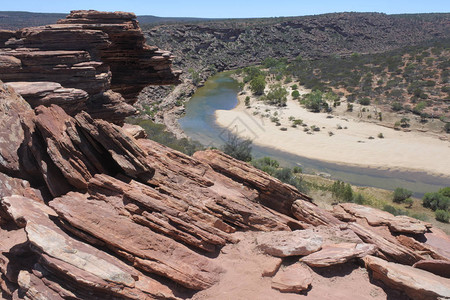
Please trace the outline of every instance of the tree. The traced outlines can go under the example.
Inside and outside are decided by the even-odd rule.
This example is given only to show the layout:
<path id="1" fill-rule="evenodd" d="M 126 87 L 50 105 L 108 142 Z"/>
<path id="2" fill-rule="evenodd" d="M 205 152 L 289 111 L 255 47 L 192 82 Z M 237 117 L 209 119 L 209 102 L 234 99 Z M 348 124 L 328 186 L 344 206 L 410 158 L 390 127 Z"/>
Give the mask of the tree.
<path id="1" fill-rule="evenodd" d="M 266 85 L 265 78 L 263 75 L 258 75 L 260 76 L 257 76 L 253 79 L 250 82 L 250 88 L 252 92 L 256 95 L 261 95 L 265 92 L 264 91 Z"/>
<path id="2" fill-rule="evenodd" d="M 319 90 L 316 90 L 310 93 L 309 93 L 304 96 L 304 103 L 307 109 L 308 109 L 314 112 L 319 112 L 323 109 L 327 109 L 328 108 L 328 104 L 324 101 L 323 97 L 323 93 Z"/>
<path id="3" fill-rule="evenodd" d="M 409 127 L 410 125 L 409 123 L 410 119 L 408 118 L 402 118 L 400 121 L 400 126 L 403 128 Z"/>
<path id="4" fill-rule="evenodd" d="M 251 152 L 252 150 L 252 141 L 249 139 L 240 139 L 235 135 L 229 132 L 227 140 L 222 147 L 222 151 L 227 154 L 239 160 L 247 162 L 252 160 Z"/>
<path id="5" fill-rule="evenodd" d="M 444 126 L 444 129 L 446 133 L 450 133 L 450 123 L 446 123 Z"/>
<path id="6" fill-rule="evenodd" d="M 278 83 L 271 86 L 269 91 L 266 96 L 266 98 L 269 104 L 273 105 L 282 106 L 286 106 L 288 92 L 287 91 L 282 85 Z"/>
<path id="7" fill-rule="evenodd" d="M 293 99 L 298 99 L 300 96 L 300 94 L 298 90 L 294 90 L 291 95 L 292 95 Z"/>
<path id="8" fill-rule="evenodd" d="M 394 102 L 391 106 L 392 110 L 397 112 L 398 111 L 402 110 L 403 108 L 402 104 L 398 102 Z"/>
<path id="9" fill-rule="evenodd" d="M 435 216 L 436 220 L 446 223 L 449 223 L 450 217 L 450 213 L 448 211 L 442 210 L 436 210 L 435 212 Z"/>
<path id="10" fill-rule="evenodd" d="M 397 188 L 394 190 L 393 197 L 393 201 L 399 203 L 404 202 L 404 201 L 412 196 L 412 191 L 402 188 Z"/>
<path id="11" fill-rule="evenodd" d="M 250 98 L 248 95 L 245 99 L 245 106 L 249 107 L 250 105 Z"/>

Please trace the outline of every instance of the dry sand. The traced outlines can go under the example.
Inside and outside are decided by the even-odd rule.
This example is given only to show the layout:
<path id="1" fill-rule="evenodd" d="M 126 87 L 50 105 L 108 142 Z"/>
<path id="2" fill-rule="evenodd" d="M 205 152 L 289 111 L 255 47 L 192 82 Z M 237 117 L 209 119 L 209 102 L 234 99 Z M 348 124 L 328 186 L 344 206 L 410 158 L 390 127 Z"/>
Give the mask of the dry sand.
<path id="1" fill-rule="evenodd" d="M 448 139 L 442 140 L 435 134 L 414 131 L 406 132 L 359 120 L 350 116 L 343 116 L 347 103 L 342 104 L 338 111 L 339 116 L 328 117 L 328 113 L 312 113 L 307 110 L 289 96 L 287 106 L 282 108 L 267 105 L 252 96 L 251 103 L 251 108 L 246 108 L 244 104 L 245 97 L 251 94 L 247 89 L 244 94 L 238 96 L 239 104 L 233 109 L 229 111 L 222 110 L 216 111 L 216 122 L 221 126 L 232 130 L 241 137 L 251 138 L 254 144 L 267 147 L 271 147 L 307 158 L 341 164 L 390 170 L 417 171 L 450 178 L 450 143 Z M 303 131 L 304 127 L 291 128 L 292 122 L 288 120 L 290 116 L 303 120 L 309 127 L 313 125 L 320 127 L 320 131 L 309 134 Z M 277 126 L 267 117 L 260 116 L 269 114 L 273 117 L 276 112 L 282 126 Z M 310 92 L 304 89 L 300 89 L 300 94 Z M 381 132 L 385 138 L 377 138 Z M 283 126 L 288 131 L 280 131 Z M 344 129 L 337 129 L 339 125 Z M 331 137 L 329 132 L 334 133 Z"/>

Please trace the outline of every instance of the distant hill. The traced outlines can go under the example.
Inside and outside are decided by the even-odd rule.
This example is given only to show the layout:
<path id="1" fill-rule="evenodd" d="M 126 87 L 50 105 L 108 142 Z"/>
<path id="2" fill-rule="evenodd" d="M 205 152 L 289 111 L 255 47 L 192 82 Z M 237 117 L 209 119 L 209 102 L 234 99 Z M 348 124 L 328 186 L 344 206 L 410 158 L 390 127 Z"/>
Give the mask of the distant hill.
<path id="1" fill-rule="evenodd" d="M 273 18 L 222 20 L 203 22 L 144 27 L 148 44 L 155 45 L 163 49 L 170 49 L 176 56 L 176 66 L 186 71 L 190 69 L 198 70 L 202 74 L 208 75 L 211 71 L 238 68 L 260 63 L 267 58 L 282 58 L 293 59 L 299 56 L 308 59 L 317 59 L 333 55 L 348 56 L 354 53 L 379 53 L 401 48 L 406 46 L 417 45 L 426 41 L 450 38 L 450 13 L 434 14 L 417 14 L 389 15 L 381 13 L 361 13 L 349 12 L 308 16 Z"/>
<path id="2" fill-rule="evenodd" d="M 41 26 L 41 25 L 54 24 L 58 20 L 66 17 L 67 14 L 63 13 L 37 13 L 17 11 L 0 11 L 0 29 L 5 29 L 12 30 L 19 29 L 24 27 Z"/>
<path id="3" fill-rule="evenodd" d="M 66 17 L 68 13 L 40 13 L 17 11 L 0 11 L 0 29 L 14 30 L 26 27 L 39 26 L 53 24 L 58 20 Z M 183 17 L 179 18 L 171 17 L 160 17 L 149 15 L 144 15 L 142 16 L 138 16 L 138 20 L 141 25 L 150 24 L 165 24 L 174 23 L 197 22 L 207 21 L 211 19 L 199 18 L 193 18 Z"/>

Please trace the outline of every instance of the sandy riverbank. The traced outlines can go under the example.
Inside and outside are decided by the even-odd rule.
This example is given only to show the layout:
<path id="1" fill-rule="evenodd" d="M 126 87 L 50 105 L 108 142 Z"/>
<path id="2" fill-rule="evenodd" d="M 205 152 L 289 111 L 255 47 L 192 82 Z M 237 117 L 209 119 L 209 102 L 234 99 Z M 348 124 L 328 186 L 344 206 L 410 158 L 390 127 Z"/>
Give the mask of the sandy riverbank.
<path id="1" fill-rule="evenodd" d="M 450 141 L 441 139 L 437 135 L 419 132 L 406 132 L 389 128 L 372 123 L 362 121 L 344 114 L 345 109 L 343 104 L 337 111 L 335 116 L 330 116 L 325 113 L 312 113 L 307 110 L 289 96 L 286 107 L 280 108 L 267 105 L 251 96 L 251 108 L 246 108 L 244 104 L 245 97 L 252 94 L 246 89 L 244 94 L 238 96 L 240 102 L 233 110 L 227 111 L 222 110 L 216 111 L 216 122 L 221 126 L 233 130 L 240 136 L 252 139 L 254 144 L 267 147 L 271 147 L 294 154 L 309 158 L 341 164 L 390 170 L 394 169 L 425 172 L 431 175 L 443 176 L 450 178 Z M 313 124 L 321 130 L 307 133 L 302 126 L 292 128 L 291 116 L 296 119 L 300 119 L 310 128 Z M 280 127 L 269 119 L 275 115 L 279 119 Z M 301 95 L 309 91 L 300 89 Z M 381 132 L 384 138 L 378 137 Z M 279 130 L 286 127 L 286 131 Z"/>

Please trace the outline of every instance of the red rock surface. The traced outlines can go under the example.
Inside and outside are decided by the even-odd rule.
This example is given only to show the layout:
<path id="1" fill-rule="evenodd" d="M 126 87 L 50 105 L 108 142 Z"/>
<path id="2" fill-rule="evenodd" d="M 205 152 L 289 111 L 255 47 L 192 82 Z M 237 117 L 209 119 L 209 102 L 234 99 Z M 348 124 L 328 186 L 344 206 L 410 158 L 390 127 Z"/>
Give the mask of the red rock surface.
<path id="1" fill-rule="evenodd" d="M 312 272 L 310 268 L 300 263 L 296 263 L 279 270 L 272 280 L 272 288 L 276 289 L 282 292 L 290 292 L 297 293 L 307 289 L 311 285 L 312 281 Z"/>
<path id="2" fill-rule="evenodd" d="M 137 94 L 146 86 L 152 84 L 156 85 L 177 83 L 180 72 L 171 70 L 172 55 L 153 46 L 146 45 L 143 33 L 139 27 L 134 14 L 121 12 L 73 11 L 64 19 L 53 25 L 25 28 L 15 32 L 4 32 L 0 37 L 0 79 L 11 84 L 32 106 L 59 104 L 69 115 L 74 115 L 82 110 L 86 110 L 95 117 L 104 118 L 117 123 L 122 123 L 124 118 L 134 113 L 135 109 L 129 105 L 135 102 Z M 46 82 L 41 82 L 44 77 Z"/>
<path id="3" fill-rule="evenodd" d="M 372 271 L 374 278 L 382 281 L 389 286 L 404 290 L 408 296 L 415 300 L 440 299 L 445 299 L 450 298 L 450 279 L 444 278 L 425 271 L 408 266 L 387 262 L 379 258 L 371 256 L 366 256 L 364 260 L 366 267 Z"/>

